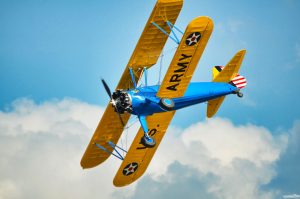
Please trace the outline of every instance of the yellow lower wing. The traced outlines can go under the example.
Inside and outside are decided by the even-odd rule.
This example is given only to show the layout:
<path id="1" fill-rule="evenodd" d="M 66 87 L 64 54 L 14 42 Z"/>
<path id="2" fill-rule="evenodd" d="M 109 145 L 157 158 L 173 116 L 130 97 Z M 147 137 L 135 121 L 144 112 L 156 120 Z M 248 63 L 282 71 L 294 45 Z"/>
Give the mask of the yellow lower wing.
<path id="1" fill-rule="evenodd" d="M 103 115 L 101 120 L 98 125 L 83 156 L 81 160 L 81 164 L 82 168 L 91 168 L 96 166 L 105 161 L 110 155 L 110 154 L 96 146 L 96 143 L 106 148 L 108 151 L 113 152 L 113 149 L 108 143 L 109 140 L 113 143 L 117 143 L 123 130 L 123 126 L 118 116 L 114 111 L 114 108 L 109 104 L 106 109 Z M 122 114 L 121 116 L 124 123 L 126 124 L 129 120 L 130 114 Z"/>
<path id="2" fill-rule="evenodd" d="M 149 135 L 153 137 L 156 141 L 155 147 L 151 148 L 147 148 L 140 143 L 141 139 L 144 135 L 143 129 L 141 127 L 139 130 L 129 150 L 118 171 L 115 177 L 113 182 L 115 186 L 119 187 L 127 185 L 133 182 L 143 175 L 147 168 L 151 160 L 163 137 L 175 112 L 176 111 L 168 112 L 154 114 L 146 118 L 149 130 Z"/>

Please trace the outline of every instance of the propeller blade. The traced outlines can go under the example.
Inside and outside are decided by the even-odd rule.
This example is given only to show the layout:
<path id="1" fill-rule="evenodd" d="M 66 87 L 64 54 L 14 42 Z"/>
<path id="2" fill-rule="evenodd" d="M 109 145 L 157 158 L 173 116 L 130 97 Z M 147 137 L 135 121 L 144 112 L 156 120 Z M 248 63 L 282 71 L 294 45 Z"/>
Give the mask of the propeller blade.
<path id="1" fill-rule="evenodd" d="M 103 85 L 106 91 L 110 98 L 111 99 L 112 99 L 112 95 L 110 89 L 104 79 L 101 79 Z"/>
<path id="2" fill-rule="evenodd" d="M 112 101 L 113 101 L 112 96 L 110 89 L 104 79 L 101 79 L 103 85 L 105 89 L 111 100 Z M 116 110 L 120 120 L 124 128 L 124 125 L 125 127 L 124 121 L 123 121 L 120 113 L 116 105 L 113 103 L 114 108 L 115 106 L 115 110 Z"/>

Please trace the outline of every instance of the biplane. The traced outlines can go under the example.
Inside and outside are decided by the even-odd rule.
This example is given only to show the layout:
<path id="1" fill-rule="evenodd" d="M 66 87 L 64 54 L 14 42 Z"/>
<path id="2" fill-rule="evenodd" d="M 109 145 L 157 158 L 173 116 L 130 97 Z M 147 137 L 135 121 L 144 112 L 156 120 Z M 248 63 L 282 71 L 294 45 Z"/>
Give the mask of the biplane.
<path id="1" fill-rule="evenodd" d="M 208 41 L 213 30 L 213 21 L 208 17 L 203 16 L 195 18 L 189 23 L 184 32 L 174 25 L 177 18 L 182 7 L 183 0 L 158 0 L 145 27 L 133 53 L 114 92 L 112 92 L 106 82 L 102 79 L 103 85 L 110 99 L 110 101 L 81 160 L 81 165 L 84 169 L 94 167 L 102 163 L 112 154 L 123 161 L 113 181 L 114 185 L 118 187 L 125 186 L 137 180 L 146 170 L 158 147 L 176 111 L 183 108 L 200 103 L 207 102 L 207 117 L 212 117 L 218 110 L 226 95 L 235 94 L 239 97 L 243 96 L 240 90 L 246 86 L 246 79 L 238 73 L 246 51 L 242 50 L 236 53 L 226 66 L 217 66 L 213 67 L 213 78 L 212 82 L 198 82 L 190 83 L 191 79 Z M 164 78 L 160 85 L 147 85 L 147 70 L 157 63 L 168 38 L 172 39 L 178 46 Z M 128 151 L 117 145 L 119 139 L 131 115 L 137 116 L 141 126 L 132 143 Z M 144 77 L 145 86 L 138 86 L 139 81 Z M 125 158 L 121 155 L 121 151 L 126 152 Z M 178 33 L 183 34 L 180 41 Z"/>

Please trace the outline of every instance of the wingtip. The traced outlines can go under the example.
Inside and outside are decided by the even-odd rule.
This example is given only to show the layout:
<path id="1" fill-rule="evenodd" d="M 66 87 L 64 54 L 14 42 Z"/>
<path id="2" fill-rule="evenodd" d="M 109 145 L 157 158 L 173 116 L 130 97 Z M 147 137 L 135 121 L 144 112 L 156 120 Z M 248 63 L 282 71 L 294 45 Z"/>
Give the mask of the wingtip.
<path id="1" fill-rule="evenodd" d="M 113 181 L 113 185 L 116 187 L 123 187 L 127 185 L 125 184 L 123 184 L 119 182 L 119 181 L 114 179 Z"/>
<path id="2" fill-rule="evenodd" d="M 240 52 L 244 54 L 248 51 L 246 49 L 242 49 L 238 52 Z"/>

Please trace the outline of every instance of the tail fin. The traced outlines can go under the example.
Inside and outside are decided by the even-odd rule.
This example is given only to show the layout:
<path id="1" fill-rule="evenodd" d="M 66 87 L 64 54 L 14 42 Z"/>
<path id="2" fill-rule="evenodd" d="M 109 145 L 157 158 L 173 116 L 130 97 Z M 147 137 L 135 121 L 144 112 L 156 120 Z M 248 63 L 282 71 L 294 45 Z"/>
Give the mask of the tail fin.
<path id="1" fill-rule="evenodd" d="M 240 51 L 236 53 L 234 57 L 231 60 L 225 67 L 219 66 L 215 66 L 213 69 L 213 82 L 226 82 L 230 83 L 240 89 L 246 86 L 246 79 L 238 74 L 240 67 L 246 52 L 246 50 L 240 50 Z M 208 101 L 207 112 L 207 117 L 210 118 L 217 112 L 223 101 L 225 97 L 226 96 L 224 96 L 211 100 Z"/>
<path id="2" fill-rule="evenodd" d="M 244 76 L 242 76 L 238 74 L 229 82 L 229 83 L 236 87 L 240 89 L 244 88 L 247 84 L 247 81 Z M 225 67 L 223 66 L 215 66 L 213 69 L 213 79 L 215 79 L 223 69 Z"/>

